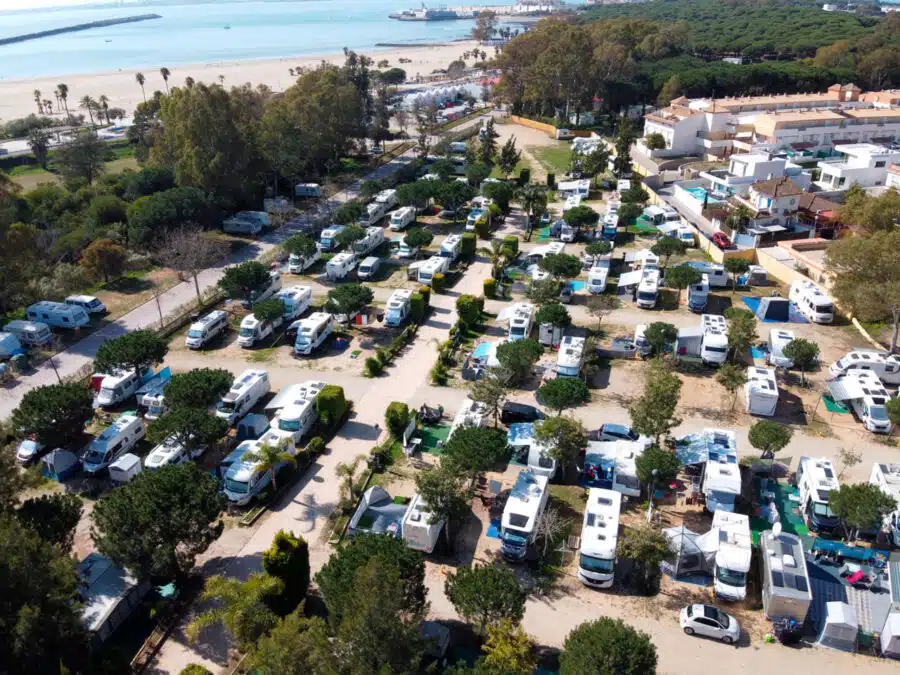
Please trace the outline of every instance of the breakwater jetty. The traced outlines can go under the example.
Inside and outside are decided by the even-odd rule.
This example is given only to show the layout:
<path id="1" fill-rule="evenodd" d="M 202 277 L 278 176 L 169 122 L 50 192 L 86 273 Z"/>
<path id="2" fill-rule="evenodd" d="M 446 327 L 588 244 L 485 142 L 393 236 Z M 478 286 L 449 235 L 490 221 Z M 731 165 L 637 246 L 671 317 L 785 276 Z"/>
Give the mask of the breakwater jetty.
<path id="1" fill-rule="evenodd" d="M 5 38 L 0 39 L 0 46 L 57 35 L 72 32 L 82 31 L 97 28 L 162 18 L 159 14 L 145 14 L 128 17 L 103 20 L 80 24 Z"/>

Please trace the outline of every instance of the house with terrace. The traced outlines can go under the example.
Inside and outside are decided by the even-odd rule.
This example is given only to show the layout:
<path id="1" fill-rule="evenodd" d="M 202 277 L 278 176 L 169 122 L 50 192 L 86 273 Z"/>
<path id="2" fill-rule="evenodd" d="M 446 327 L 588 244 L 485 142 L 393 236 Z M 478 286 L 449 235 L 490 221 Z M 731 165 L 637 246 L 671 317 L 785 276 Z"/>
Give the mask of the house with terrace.
<path id="1" fill-rule="evenodd" d="M 701 172 L 700 177 L 709 181 L 714 192 L 746 196 L 753 184 L 763 181 L 788 177 L 803 190 L 808 189 L 812 181 L 812 173 L 801 166 L 792 162 L 788 158 L 767 153 L 757 153 L 753 154 L 734 154 L 729 159 L 729 167 L 725 169 L 714 169 Z"/>
<path id="2" fill-rule="evenodd" d="M 824 159 L 819 162 L 820 176 L 814 184 L 823 191 L 843 191 L 856 184 L 864 188 L 886 185 L 889 167 L 895 162 L 900 162 L 900 150 L 869 143 L 854 143 L 835 146 L 835 151 L 839 156 L 834 158 Z"/>

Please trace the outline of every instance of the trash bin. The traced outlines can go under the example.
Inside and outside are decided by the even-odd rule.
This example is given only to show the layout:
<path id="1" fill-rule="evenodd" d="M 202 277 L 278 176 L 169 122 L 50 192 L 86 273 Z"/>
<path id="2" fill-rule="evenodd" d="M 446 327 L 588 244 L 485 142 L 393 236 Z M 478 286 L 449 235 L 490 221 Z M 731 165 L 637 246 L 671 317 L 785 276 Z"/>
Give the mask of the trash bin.
<path id="1" fill-rule="evenodd" d="M 27 354 L 20 353 L 15 355 L 11 359 L 11 365 L 16 371 L 20 373 L 24 373 L 28 369 L 29 363 L 29 358 Z"/>

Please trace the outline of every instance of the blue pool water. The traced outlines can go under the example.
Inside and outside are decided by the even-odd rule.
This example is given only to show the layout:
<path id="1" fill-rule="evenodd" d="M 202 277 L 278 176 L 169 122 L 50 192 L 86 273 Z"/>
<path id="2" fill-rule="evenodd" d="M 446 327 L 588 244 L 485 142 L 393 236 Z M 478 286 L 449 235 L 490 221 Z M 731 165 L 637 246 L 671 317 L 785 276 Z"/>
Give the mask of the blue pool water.
<path id="1" fill-rule="evenodd" d="M 487 357 L 489 353 L 491 344 L 486 342 L 483 342 L 477 346 L 473 352 L 473 356 L 476 358 L 483 359 Z"/>
<path id="2" fill-rule="evenodd" d="M 709 203 L 717 203 L 721 200 L 714 198 L 711 193 L 710 193 L 707 201 L 707 197 L 708 191 L 704 188 L 696 187 L 691 188 L 686 188 L 684 189 L 702 203 L 705 201 Z"/>

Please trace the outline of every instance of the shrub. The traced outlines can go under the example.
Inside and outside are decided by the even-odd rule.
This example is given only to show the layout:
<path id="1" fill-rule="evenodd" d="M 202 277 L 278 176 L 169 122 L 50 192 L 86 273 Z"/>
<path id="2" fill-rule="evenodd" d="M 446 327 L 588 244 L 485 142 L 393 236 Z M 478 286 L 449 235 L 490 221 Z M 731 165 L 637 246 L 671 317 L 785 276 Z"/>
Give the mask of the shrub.
<path id="1" fill-rule="evenodd" d="M 519 175 L 519 185 L 522 186 L 527 185 L 530 181 L 530 168 L 522 168 Z"/>
<path id="2" fill-rule="evenodd" d="M 426 306 L 423 296 L 419 293 L 413 293 L 410 297 L 410 316 L 413 321 L 418 322 L 424 318 Z"/>
<path id="3" fill-rule="evenodd" d="M 496 293 L 497 283 L 495 279 L 491 278 L 489 279 L 485 279 L 483 283 L 483 289 L 484 297 L 492 299 L 496 297 Z"/>
<path id="4" fill-rule="evenodd" d="M 197 664 L 190 664 L 184 668 L 180 671 L 179 675 L 213 675 L 209 670 L 202 666 Z"/>
<path id="5" fill-rule="evenodd" d="M 475 234 L 470 232 L 467 232 L 462 235 L 461 248 L 461 256 L 467 259 L 472 259 L 475 255 L 477 247 L 477 238 Z"/>
<path id="6" fill-rule="evenodd" d="M 385 415 L 386 426 L 394 437 L 401 437 L 409 423 L 410 417 L 410 413 L 408 405 L 402 402 L 394 401 L 388 405 Z"/>
<path id="7" fill-rule="evenodd" d="M 376 357 L 383 366 L 389 365 L 392 360 L 393 356 L 392 350 L 388 347 L 377 347 L 376 350 Z"/>
<path id="8" fill-rule="evenodd" d="M 475 232 L 479 239 L 486 240 L 490 240 L 491 237 L 490 232 L 490 227 L 487 219 L 480 217 L 475 223 Z"/>
<path id="9" fill-rule="evenodd" d="M 284 584 L 284 591 L 273 603 L 277 612 L 282 615 L 290 614 L 306 597 L 311 576 L 308 545 L 306 541 L 292 532 L 278 530 L 269 549 L 262 553 L 262 566 L 266 573 L 281 580 Z"/>
<path id="10" fill-rule="evenodd" d="M 503 246 L 508 248 L 512 250 L 513 254 L 517 254 L 519 249 L 519 239 L 517 235 L 509 235 L 504 237 L 503 242 Z"/>
<path id="11" fill-rule="evenodd" d="M 374 377 L 380 375 L 384 370 L 384 365 L 377 357 L 368 357 L 365 361 L 364 375 L 368 377 Z"/>
<path id="12" fill-rule="evenodd" d="M 318 415 L 325 425 L 330 428 L 340 423 L 347 409 L 347 402 L 345 398 L 344 391 L 342 387 L 335 385 L 325 385 L 316 398 L 316 406 Z"/>
<path id="13" fill-rule="evenodd" d="M 418 293 L 422 295 L 426 307 L 430 305 L 430 301 L 431 287 L 423 285 L 419 287 Z"/>
<path id="14" fill-rule="evenodd" d="M 463 294 L 458 297 L 456 301 L 456 307 L 460 322 L 464 323 L 468 326 L 473 326 L 479 323 L 481 316 L 478 299 L 474 295 Z"/>
<path id="15" fill-rule="evenodd" d="M 432 289 L 435 293 L 439 293 L 445 290 L 446 286 L 446 279 L 444 274 L 440 273 L 434 273 L 432 281 Z"/>
<path id="16" fill-rule="evenodd" d="M 430 376 L 432 384 L 439 386 L 446 385 L 448 377 L 448 368 L 443 363 L 439 362 L 430 370 Z"/>
<path id="17" fill-rule="evenodd" d="M 312 456 L 318 455 L 325 451 L 326 446 L 324 440 L 318 436 L 311 439 L 308 444 L 305 450 Z"/>

